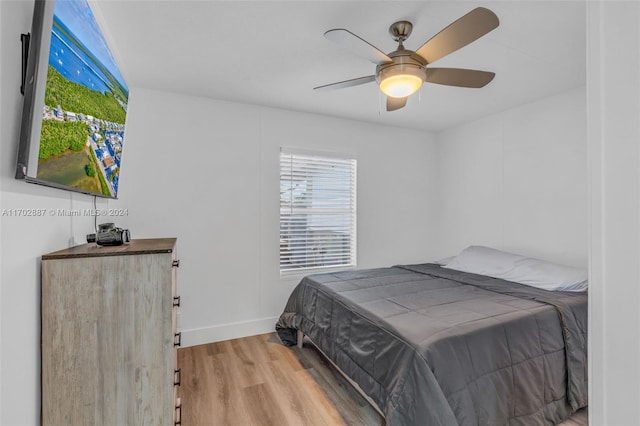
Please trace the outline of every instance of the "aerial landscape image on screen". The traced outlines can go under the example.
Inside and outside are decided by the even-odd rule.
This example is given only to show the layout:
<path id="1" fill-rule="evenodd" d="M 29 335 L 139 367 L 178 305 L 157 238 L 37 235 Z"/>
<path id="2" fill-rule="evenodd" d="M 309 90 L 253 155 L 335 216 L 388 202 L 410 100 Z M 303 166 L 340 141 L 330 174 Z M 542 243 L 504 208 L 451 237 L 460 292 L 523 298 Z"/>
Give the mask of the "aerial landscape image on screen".
<path id="1" fill-rule="evenodd" d="M 117 196 L 126 115 L 129 91 L 108 47 L 86 0 L 63 0 L 55 3 L 42 124 L 38 161 L 37 178 L 46 181 L 109 197 Z"/>

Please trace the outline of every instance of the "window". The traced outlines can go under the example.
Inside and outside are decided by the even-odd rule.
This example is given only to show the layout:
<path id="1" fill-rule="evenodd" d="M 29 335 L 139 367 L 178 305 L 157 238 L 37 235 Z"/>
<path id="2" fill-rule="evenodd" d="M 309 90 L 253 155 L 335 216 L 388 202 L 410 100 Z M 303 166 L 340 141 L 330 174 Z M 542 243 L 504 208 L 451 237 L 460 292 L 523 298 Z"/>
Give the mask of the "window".
<path id="1" fill-rule="evenodd" d="M 316 268 L 356 266 L 356 160 L 316 155 L 293 153 L 289 151 L 281 151 L 280 160 L 280 272 Z"/>

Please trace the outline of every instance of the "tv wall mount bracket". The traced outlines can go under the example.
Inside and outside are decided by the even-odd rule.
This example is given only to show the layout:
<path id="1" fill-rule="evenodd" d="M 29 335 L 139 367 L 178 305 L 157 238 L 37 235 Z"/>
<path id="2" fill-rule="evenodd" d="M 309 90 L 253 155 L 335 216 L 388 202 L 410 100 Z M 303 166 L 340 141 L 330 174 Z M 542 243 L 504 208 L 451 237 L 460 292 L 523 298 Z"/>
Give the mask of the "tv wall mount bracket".
<path id="1" fill-rule="evenodd" d="M 25 34 L 21 34 L 22 54 L 22 76 L 20 90 L 23 96 L 25 92 L 25 83 L 27 71 L 28 59 L 30 39 L 30 33 Z"/>

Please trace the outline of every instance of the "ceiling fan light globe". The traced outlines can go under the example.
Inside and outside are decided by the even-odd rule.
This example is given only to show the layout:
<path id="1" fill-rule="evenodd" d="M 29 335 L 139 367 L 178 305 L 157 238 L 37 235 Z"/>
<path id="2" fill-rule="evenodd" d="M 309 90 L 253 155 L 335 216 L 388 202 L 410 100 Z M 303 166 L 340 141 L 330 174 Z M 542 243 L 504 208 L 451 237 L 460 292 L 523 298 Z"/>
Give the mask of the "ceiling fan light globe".
<path id="1" fill-rule="evenodd" d="M 379 68 L 378 79 L 380 89 L 386 96 L 397 98 L 403 98 L 409 96 L 419 90 L 426 78 L 426 72 L 424 68 L 418 64 L 410 64 L 404 63 Z"/>
<path id="2" fill-rule="evenodd" d="M 406 74 L 399 74 L 401 75 L 390 76 L 381 81 L 379 85 L 382 92 L 389 97 L 402 98 L 409 96 L 417 91 L 421 86 L 423 82 L 422 79 L 414 75 Z"/>

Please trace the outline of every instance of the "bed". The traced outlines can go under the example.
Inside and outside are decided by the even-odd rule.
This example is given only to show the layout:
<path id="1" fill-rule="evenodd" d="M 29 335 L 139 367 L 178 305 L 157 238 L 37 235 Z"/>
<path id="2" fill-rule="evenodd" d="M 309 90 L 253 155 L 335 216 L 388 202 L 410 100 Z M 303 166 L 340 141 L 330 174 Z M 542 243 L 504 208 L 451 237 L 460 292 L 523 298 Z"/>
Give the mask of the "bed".
<path id="1" fill-rule="evenodd" d="M 299 331 L 305 335 L 376 404 L 390 426 L 401 425 L 543 425 L 556 424 L 587 404 L 587 292 L 550 291 L 497 278 L 445 268 L 437 264 L 427 263 L 383 268 L 318 274 L 305 277 L 293 291 L 275 329 L 284 345 L 296 345 Z"/>

